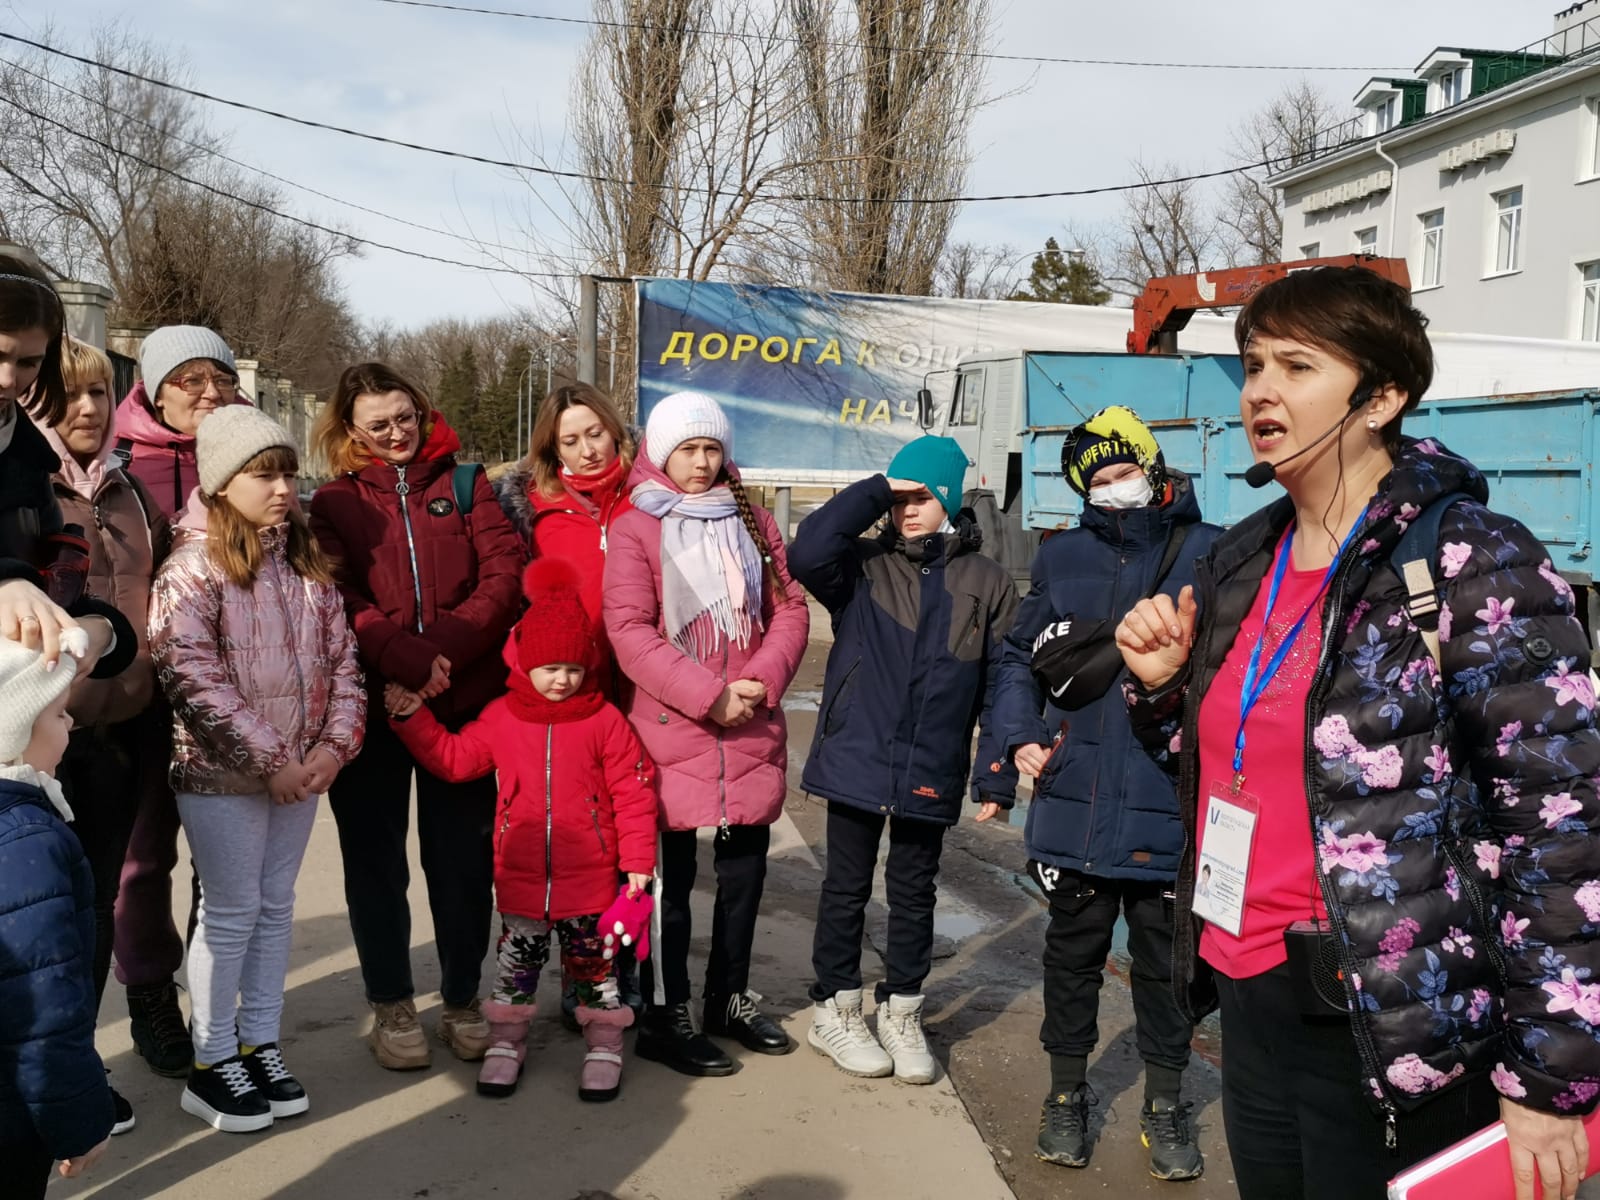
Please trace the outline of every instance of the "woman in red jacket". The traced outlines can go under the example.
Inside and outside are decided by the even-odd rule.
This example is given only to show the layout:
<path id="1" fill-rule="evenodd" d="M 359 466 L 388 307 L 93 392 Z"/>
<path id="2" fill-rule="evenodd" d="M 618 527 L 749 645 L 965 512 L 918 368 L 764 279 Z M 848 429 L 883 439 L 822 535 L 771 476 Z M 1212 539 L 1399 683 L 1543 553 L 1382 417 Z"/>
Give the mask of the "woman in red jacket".
<path id="1" fill-rule="evenodd" d="M 480 468 L 456 466 L 460 440 L 418 387 L 384 364 L 364 363 L 346 369 L 318 423 L 317 443 L 340 476 L 317 491 L 311 506 L 311 527 L 336 564 L 376 713 L 388 683 L 424 699 L 445 728 L 457 730 L 506 689 L 501 647 L 520 610 L 521 549 Z M 425 1067 L 430 1057 L 413 1000 L 406 846 L 412 779 L 415 774 L 420 846 L 441 969 L 444 1005 L 437 1036 L 461 1060 L 481 1059 L 490 1037 L 477 995 L 492 915 L 492 826 L 496 793 L 492 778 L 451 785 L 419 766 L 383 721 L 371 721 L 362 754 L 341 775 L 329 794 L 343 851 L 346 896 L 368 1001 L 376 1014 L 370 1041 L 380 1065 L 397 1070 Z"/>
<path id="2" fill-rule="evenodd" d="M 584 610 L 596 634 L 599 651 L 598 684 L 609 698 L 615 699 L 613 658 L 603 629 L 601 607 L 602 579 L 610 529 L 614 521 L 631 508 L 627 486 L 635 451 L 616 407 L 604 393 L 589 384 L 579 383 L 557 389 L 543 401 L 534 424 L 528 457 L 494 482 L 497 499 L 535 558 L 564 558 L 577 571 Z M 508 666 L 515 666 L 514 654 L 508 650 Z"/>

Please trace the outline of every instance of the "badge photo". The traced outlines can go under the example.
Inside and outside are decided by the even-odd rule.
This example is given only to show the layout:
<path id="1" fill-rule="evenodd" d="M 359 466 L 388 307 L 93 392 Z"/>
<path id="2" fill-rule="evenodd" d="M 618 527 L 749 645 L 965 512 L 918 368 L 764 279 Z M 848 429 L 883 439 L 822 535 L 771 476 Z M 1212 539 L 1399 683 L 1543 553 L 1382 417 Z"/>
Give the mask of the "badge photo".
<path id="1" fill-rule="evenodd" d="M 455 509 L 453 502 L 447 498 L 440 497 L 432 500 L 427 506 L 427 510 L 430 515 L 437 517 L 444 517 L 450 515 Z"/>

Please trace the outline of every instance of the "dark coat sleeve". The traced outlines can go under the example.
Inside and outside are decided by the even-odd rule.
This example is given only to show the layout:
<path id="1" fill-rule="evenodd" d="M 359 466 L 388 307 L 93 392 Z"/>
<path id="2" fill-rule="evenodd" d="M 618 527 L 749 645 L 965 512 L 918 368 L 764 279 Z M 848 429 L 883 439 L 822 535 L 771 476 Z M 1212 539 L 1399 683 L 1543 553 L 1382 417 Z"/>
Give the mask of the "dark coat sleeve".
<path id="1" fill-rule="evenodd" d="M 1507 963 L 1504 1003 L 1506 1053 L 1493 1077 L 1501 1093 L 1537 1109 L 1570 1114 L 1590 1111 L 1600 1090 L 1600 1051 L 1595 1022 L 1600 973 L 1600 734 L 1596 727 L 1588 641 L 1576 617 L 1573 592 L 1553 569 L 1543 545 L 1520 522 L 1474 505 L 1458 505 L 1447 514 L 1440 534 L 1444 607 L 1440 620 L 1441 664 L 1454 722 L 1453 753 L 1471 756 L 1456 769 L 1472 774 L 1499 853 L 1475 847 L 1480 882 L 1499 892 L 1499 929 L 1494 929 Z"/>
<path id="2" fill-rule="evenodd" d="M 58 1159 L 83 1155 L 109 1135 L 113 1117 L 110 1091 L 93 1041 L 96 1005 L 91 966 L 93 930 L 92 885 L 79 841 L 60 822 L 45 816 L 18 816 L 15 808 L 0 829 L 0 1081 L 0 1098 L 12 1089 L 48 1152 Z"/>
<path id="3" fill-rule="evenodd" d="M 788 566 L 793 576 L 835 616 L 849 603 L 863 575 L 858 540 L 892 508 L 893 495 L 884 476 L 877 475 L 851 485 L 802 520 L 788 549 Z"/>
<path id="4" fill-rule="evenodd" d="M 990 616 L 989 639 L 985 654 L 983 700 L 979 718 L 977 748 L 972 775 L 972 798 L 975 803 L 994 802 L 1008 809 L 1013 807 L 1018 780 L 1018 771 L 1004 744 L 995 732 L 994 711 L 1000 664 L 1006 645 L 1006 636 L 1014 626 L 1019 612 L 1019 598 L 1009 573 L 1001 569 Z"/>

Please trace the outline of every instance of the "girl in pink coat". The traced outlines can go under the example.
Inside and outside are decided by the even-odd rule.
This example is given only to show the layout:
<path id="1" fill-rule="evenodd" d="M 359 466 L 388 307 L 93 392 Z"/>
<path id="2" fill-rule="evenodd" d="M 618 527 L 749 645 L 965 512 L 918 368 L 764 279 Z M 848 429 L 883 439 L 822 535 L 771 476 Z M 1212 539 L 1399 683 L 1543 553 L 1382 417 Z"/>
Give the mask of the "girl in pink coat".
<path id="1" fill-rule="evenodd" d="M 780 701 L 804 654 L 810 618 L 802 593 L 789 576 L 780 534 L 770 513 L 749 503 L 732 460 L 732 429 L 716 401 L 696 393 L 676 393 L 654 407 L 630 479 L 632 510 L 615 519 L 604 571 L 603 618 L 619 667 L 634 686 L 624 709 L 658 770 L 661 807 L 659 922 L 649 1009 L 640 1030 L 637 1053 L 688 1075 L 727 1076 L 738 1068 L 693 1022 L 687 961 L 691 930 L 689 900 L 697 870 L 697 829 L 712 828 L 717 888 L 704 1000 L 704 1029 L 764 1054 L 788 1054 L 794 1043 L 758 1006 L 748 982 L 755 926 L 763 890 L 771 825 L 780 815 L 786 794 L 786 725 Z"/>

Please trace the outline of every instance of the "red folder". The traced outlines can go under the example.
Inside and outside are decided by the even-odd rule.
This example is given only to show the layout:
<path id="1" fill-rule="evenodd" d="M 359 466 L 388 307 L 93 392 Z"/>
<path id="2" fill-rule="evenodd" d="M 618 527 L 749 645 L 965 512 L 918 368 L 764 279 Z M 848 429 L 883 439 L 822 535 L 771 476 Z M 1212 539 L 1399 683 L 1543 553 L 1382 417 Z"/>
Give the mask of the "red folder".
<path id="1" fill-rule="evenodd" d="M 1388 1186 L 1388 1200 L 1512 1200 L 1515 1194 L 1510 1158 L 1503 1122 L 1495 1123 L 1396 1176 Z M 1600 1173 L 1600 1108 L 1583 1119 L 1590 1146 L 1588 1176 Z M 1542 1194 L 1536 1181 L 1535 1196 Z"/>

